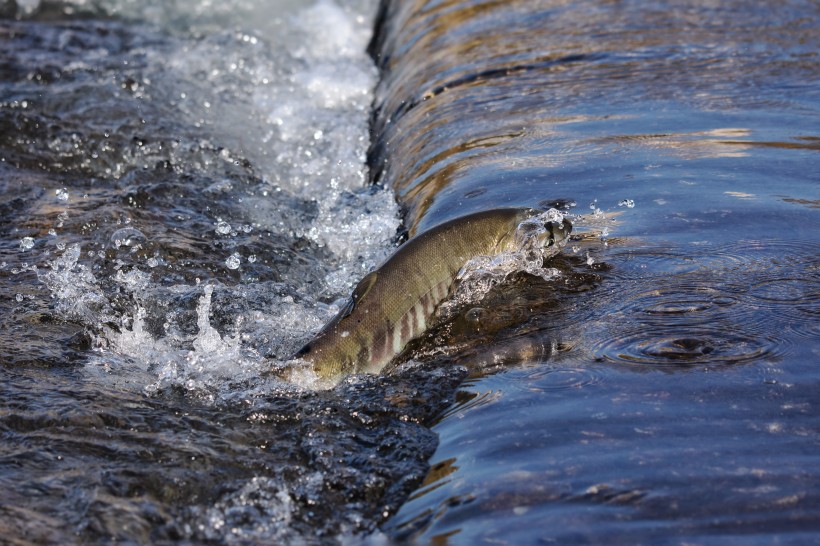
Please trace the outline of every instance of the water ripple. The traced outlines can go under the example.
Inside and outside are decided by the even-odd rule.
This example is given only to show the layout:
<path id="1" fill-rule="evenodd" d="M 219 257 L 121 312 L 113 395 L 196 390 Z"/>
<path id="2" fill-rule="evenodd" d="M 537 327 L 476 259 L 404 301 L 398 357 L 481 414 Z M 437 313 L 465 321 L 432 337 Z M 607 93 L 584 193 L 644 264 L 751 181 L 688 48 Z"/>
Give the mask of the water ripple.
<path id="1" fill-rule="evenodd" d="M 719 245 L 703 244 L 690 257 L 685 249 L 643 248 L 614 256 L 614 266 L 607 276 L 618 279 L 618 292 L 600 294 L 610 305 L 608 315 L 587 324 L 584 335 L 590 340 L 588 346 L 594 360 L 651 367 L 707 367 L 756 361 L 773 362 L 792 352 L 799 340 L 818 339 L 820 332 L 817 319 L 820 299 L 817 243 L 802 241 L 776 241 L 772 240 Z"/>
<path id="2" fill-rule="evenodd" d="M 694 331 L 682 332 L 678 330 L 668 331 L 638 331 L 626 332 L 598 340 L 590 349 L 597 361 L 655 366 L 676 366 L 680 367 L 709 366 L 744 363 L 766 358 L 773 358 L 782 356 L 789 351 L 790 342 L 782 338 L 764 335 L 751 335 L 728 328 L 717 328 L 706 326 Z"/>
<path id="3" fill-rule="evenodd" d="M 515 385 L 526 391 L 533 392 L 559 391 L 584 388 L 601 383 L 603 379 L 602 370 L 598 367 L 556 367 L 548 366 L 525 370 Z"/>
<path id="4" fill-rule="evenodd" d="M 720 314 L 731 307 L 733 311 L 741 299 L 735 294 L 703 283 L 683 283 L 676 286 L 647 291 L 627 300 L 623 308 L 625 311 L 640 315 L 641 320 L 648 324 L 666 324 L 670 322 L 678 324 L 703 322 L 705 316 Z"/>
<path id="5" fill-rule="evenodd" d="M 820 340 L 820 282 L 804 278 L 782 277 L 762 280 L 752 285 L 749 290 L 750 298 L 762 311 L 774 317 L 782 327 L 802 338 Z"/>

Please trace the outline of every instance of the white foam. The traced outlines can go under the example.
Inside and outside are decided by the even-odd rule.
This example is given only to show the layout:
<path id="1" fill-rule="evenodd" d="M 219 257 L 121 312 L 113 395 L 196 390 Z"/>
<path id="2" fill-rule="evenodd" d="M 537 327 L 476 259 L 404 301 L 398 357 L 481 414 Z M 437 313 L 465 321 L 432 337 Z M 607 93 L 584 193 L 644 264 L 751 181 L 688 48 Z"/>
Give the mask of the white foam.
<path id="1" fill-rule="evenodd" d="M 32 237 L 23 237 L 20 241 L 20 249 L 24 251 L 32 249 L 35 245 L 35 239 Z"/>
<path id="2" fill-rule="evenodd" d="M 50 290 L 55 301 L 55 311 L 67 319 L 77 321 L 95 327 L 115 319 L 115 315 L 111 309 L 107 298 L 93 274 L 86 266 L 79 263 L 82 247 L 78 244 L 74 244 L 67 247 L 62 255 L 50 263 L 50 269 L 44 270 L 38 270 L 38 277 Z"/>
<path id="3" fill-rule="evenodd" d="M 178 49 L 144 52 L 156 66 L 155 84 L 175 98 L 179 116 L 193 127 L 206 127 L 211 137 L 200 143 L 204 149 L 221 149 L 217 159 L 203 154 L 199 167 L 210 174 L 219 160 L 231 165 L 245 157 L 269 184 L 271 191 L 245 197 L 240 186 L 228 180 L 213 183 L 203 191 L 217 200 L 241 199 L 254 226 L 229 218 L 216 218 L 207 237 L 228 246 L 238 233 L 270 231 L 308 239 L 333 254 L 326 264 L 316 264 L 325 274 L 321 285 L 279 287 L 250 281 L 230 288 L 204 278 L 200 286 L 164 286 L 151 272 L 166 259 L 160 254 L 143 258 L 135 251 L 147 248 L 150 239 L 132 225 L 121 227 L 108 236 L 107 245 L 117 258 L 114 279 L 100 278 L 83 262 L 80 245 L 69 246 L 39 277 L 53 293 L 56 312 L 88 326 L 96 334 L 94 355 L 87 367 L 89 380 L 113 382 L 121 387 L 155 393 L 175 386 L 209 403 L 233 395 L 229 386 L 246 380 L 245 389 L 285 388 L 275 379 L 262 379 L 263 373 L 285 363 L 264 356 L 268 351 L 283 358 L 292 353 L 334 314 L 335 306 L 316 302 L 317 295 L 333 299 L 347 296 L 354 283 L 388 255 L 399 223 L 398 209 L 389 190 L 372 190 L 367 184 L 368 115 L 377 73 L 365 51 L 376 1 L 321 0 L 312 4 L 258 0 L 215 4 L 198 0 L 153 4 L 113 0 L 111 13 L 151 22 L 175 32 L 201 34 L 203 38 L 180 40 Z M 305 215 L 303 210 L 290 215 L 279 211 L 285 194 L 315 201 L 317 213 L 312 221 L 290 223 L 290 216 Z M 240 273 L 257 259 L 252 254 L 229 247 L 213 264 Z M 56 197 L 65 208 L 54 228 L 62 228 L 71 206 L 68 190 L 58 190 Z M 247 304 L 236 310 L 214 309 L 215 297 Z M 193 328 L 192 309 L 176 309 L 180 301 L 196 301 L 196 324 Z M 105 292 L 112 280 L 121 291 L 116 296 Z M 262 308 L 253 308 L 256 300 L 269 302 Z M 270 298 L 271 289 L 284 295 Z M 113 165 L 112 174 L 126 167 Z"/>
<path id="4" fill-rule="evenodd" d="M 206 510 L 202 518 L 198 534 L 204 535 L 206 539 L 232 544 L 254 542 L 299 544 L 304 543 L 290 528 L 295 505 L 288 487 L 277 480 L 265 477 L 253 477 L 236 491 L 220 499 Z M 242 517 L 247 514 L 253 514 L 252 518 Z"/>

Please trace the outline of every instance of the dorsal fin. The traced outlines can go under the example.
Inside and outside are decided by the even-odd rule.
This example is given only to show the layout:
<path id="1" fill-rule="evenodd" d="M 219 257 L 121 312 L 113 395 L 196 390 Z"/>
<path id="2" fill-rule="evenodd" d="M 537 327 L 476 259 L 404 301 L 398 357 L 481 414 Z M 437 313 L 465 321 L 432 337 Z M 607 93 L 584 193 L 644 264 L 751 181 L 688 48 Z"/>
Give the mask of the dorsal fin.
<path id="1" fill-rule="evenodd" d="M 358 284 L 354 290 L 352 296 L 353 303 L 355 304 L 362 300 L 375 284 L 378 278 L 378 271 L 373 271 L 366 275 Z"/>
<path id="2" fill-rule="evenodd" d="M 374 271 L 365 276 L 358 284 L 354 290 L 351 297 L 340 310 L 337 316 L 337 320 L 339 320 L 350 315 L 359 301 L 368 293 L 375 283 L 378 277 L 378 273 Z"/>
<path id="3" fill-rule="evenodd" d="M 337 316 L 340 319 L 345 317 L 351 314 L 355 306 L 355 302 L 353 298 L 351 298 L 346 301 L 345 305 L 341 308 Z"/>

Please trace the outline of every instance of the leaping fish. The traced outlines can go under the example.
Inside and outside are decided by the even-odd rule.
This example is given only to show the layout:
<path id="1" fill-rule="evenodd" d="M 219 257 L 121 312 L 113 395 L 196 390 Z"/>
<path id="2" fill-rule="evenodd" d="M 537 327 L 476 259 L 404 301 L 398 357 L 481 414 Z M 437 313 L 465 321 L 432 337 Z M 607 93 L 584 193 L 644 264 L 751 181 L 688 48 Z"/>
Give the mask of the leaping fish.
<path id="1" fill-rule="evenodd" d="M 348 374 L 365 372 L 378 373 L 414 339 L 426 330 L 439 304 L 447 298 L 462 267 L 474 257 L 517 251 L 516 232 L 520 223 L 538 215 L 540 211 L 528 208 L 505 208 L 470 214 L 439 225 L 407 241 L 377 269 L 369 273 L 358 283 L 350 299 L 337 315 L 302 348 L 292 357 L 312 363 L 313 369 L 324 385 L 332 385 Z M 556 252 L 567 240 L 572 228 L 568 220 L 554 221 L 544 220 L 536 242 L 543 248 L 554 246 Z"/>

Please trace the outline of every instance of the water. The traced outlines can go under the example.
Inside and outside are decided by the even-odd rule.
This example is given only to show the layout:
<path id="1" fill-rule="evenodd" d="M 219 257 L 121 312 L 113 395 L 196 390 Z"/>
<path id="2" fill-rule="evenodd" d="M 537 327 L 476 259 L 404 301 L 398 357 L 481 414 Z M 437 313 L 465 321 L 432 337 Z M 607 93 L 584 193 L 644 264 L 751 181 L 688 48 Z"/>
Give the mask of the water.
<path id="1" fill-rule="evenodd" d="M 108 0 L 0 3 L 0 193 L 0 361 L 3 375 L 0 411 L 0 520 L 5 538 L 35 542 L 346 543 L 355 542 L 662 543 L 811 543 L 820 531 L 818 456 L 818 174 L 817 3 L 689 2 L 386 2 L 372 48 L 382 75 L 364 53 L 378 9 L 374 1 L 152 3 Z M 401 237 L 399 211 L 410 234 L 467 212 L 508 205 L 556 205 L 574 215 L 575 237 L 541 276 L 509 271 L 480 299 L 468 288 L 446 308 L 445 320 L 408 348 L 401 362 L 381 377 L 355 376 L 332 391 L 314 391 L 309 373 L 296 385 L 270 375 L 338 309 L 356 281 L 392 251 Z"/>
<path id="2" fill-rule="evenodd" d="M 820 113 L 817 3 L 808 2 L 764 3 L 691 1 L 683 2 L 389 2 L 377 40 L 383 77 L 377 90 L 375 125 L 382 135 L 371 152 L 375 179 L 394 187 L 411 226 L 417 231 L 461 213 L 497 205 L 530 205 L 557 200 L 574 202 L 576 240 L 552 265 L 563 273 L 557 283 L 521 278 L 465 312 L 437 337 L 450 351 L 429 356 L 442 365 L 455 361 L 470 369 L 452 407 L 432 426 L 441 439 L 430 475 L 386 527 L 391 535 L 413 543 L 596 544 L 816 544 L 820 529 L 817 384 L 820 380 L 818 332 L 818 120 Z"/>
<path id="3" fill-rule="evenodd" d="M 318 543 L 345 541 L 372 530 L 392 513 L 424 475 L 437 439 L 424 424 L 449 401 L 464 370 L 407 370 L 391 378 L 360 378 L 324 394 L 270 375 L 333 314 L 358 279 L 389 254 L 397 240 L 398 209 L 389 190 L 368 187 L 366 162 L 368 112 L 377 73 L 365 51 L 376 6 L 366 2 L 233 2 L 212 7 L 210 2 L 116 2 L 2 4 L 17 17 L 3 20 L 0 162 L 3 306 L 0 351 L 2 366 L 0 478 L 4 492 L 0 505 L 4 540 L 43 543 L 269 542 Z M 409 404 L 422 389 L 429 404 Z"/>

